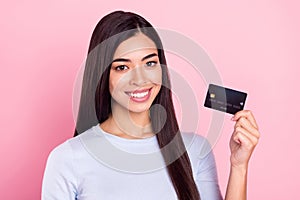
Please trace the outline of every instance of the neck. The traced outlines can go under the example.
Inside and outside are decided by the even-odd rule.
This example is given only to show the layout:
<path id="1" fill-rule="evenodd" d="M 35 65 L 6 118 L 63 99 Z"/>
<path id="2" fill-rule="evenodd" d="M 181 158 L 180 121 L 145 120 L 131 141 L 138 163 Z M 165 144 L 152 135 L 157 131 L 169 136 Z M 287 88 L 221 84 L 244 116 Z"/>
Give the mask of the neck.
<path id="1" fill-rule="evenodd" d="M 105 131 L 118 136 L 126 138 L 144 138 L 153 136 L 150 117 L 149 114 L 149 110 L 142 112 L 137 113 L 133 112 L 131 112 L 128 110 L 124 108 L 119 105 L 116 105 L 112 106 L 112 113 L 110 116 L 101 126 Z"/>

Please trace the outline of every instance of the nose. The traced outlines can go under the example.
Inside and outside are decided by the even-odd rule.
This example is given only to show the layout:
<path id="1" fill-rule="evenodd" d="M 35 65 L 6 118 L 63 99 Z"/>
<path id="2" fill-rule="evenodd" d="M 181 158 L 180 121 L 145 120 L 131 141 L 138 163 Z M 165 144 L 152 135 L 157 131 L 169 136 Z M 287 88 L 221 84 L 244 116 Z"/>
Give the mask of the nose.
<path id="1" fill-rule="evenodd" d="M 145 70 L 142 66 L 137 66 L 133 69 L 132 69 L 131 73 L 130 82 L 131 85 L 139 86 L 143 85 L 147 83 L 147 76 Z"/>

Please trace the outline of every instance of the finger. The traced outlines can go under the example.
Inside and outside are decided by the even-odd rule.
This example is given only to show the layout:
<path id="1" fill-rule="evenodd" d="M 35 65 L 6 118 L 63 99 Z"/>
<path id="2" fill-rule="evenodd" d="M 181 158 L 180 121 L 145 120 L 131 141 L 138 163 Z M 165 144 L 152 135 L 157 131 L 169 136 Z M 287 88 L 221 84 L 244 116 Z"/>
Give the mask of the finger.
<path id="1" fill-rule="evenodd" d="M 241 145 L 246 145 L 246 147 L 251 148 L 255 147 L 257 145 L 258 141 L 259 138 L 253 135 L 248 131 L 245 129 L 241 127 L 237 127 L 235 130 L 234 135 L 234 139 L 235 141 L 239 141 Z"/>
<path id="2" fill-rule="evenodd" d="M 237 121 L 240 117 L 244 117 L 248 119 L 255 128 L 258 129 L 258 126 L 254 117 L 253 113 L 249 110 L 242 110 L 238 112 L 232 117 L 233 122 L 234 121 Z"/>
<path id="3" fill-rule="evenodd" d="M 236 129 L 237 127 L 241 127 L 245 129 L 255 136 L 255 137 L 259 137 L 260 135 L 260 134 L 257 128 L 256 129 L 248 119 L 244 117 L 240 117 L 236 123 L 234 127 Z"/>

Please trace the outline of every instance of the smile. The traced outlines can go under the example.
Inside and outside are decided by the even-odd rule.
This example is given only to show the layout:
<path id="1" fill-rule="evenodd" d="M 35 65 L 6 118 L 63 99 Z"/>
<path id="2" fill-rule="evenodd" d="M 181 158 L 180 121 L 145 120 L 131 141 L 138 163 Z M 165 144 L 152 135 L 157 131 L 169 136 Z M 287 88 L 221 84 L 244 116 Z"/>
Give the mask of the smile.
<path id="1" fill-rule="evenodd" d="M 148 100 L 149 96 L 150 98 L 150 93 L 152 88 L 148 89 L 140 90 L 138 90 L 131 92 L 124 92 L 131 97 L 131 100 L 140 102 Z"/>
<path id="2" fill-rule="evenodd" d="M 149 91 L 145 91 L 147 92 L 139 93 L 130 93 L 129 95 L 132 97 L 137 98 L 141 98 L 146 96 L 147 94 L 148 96 Z"/>

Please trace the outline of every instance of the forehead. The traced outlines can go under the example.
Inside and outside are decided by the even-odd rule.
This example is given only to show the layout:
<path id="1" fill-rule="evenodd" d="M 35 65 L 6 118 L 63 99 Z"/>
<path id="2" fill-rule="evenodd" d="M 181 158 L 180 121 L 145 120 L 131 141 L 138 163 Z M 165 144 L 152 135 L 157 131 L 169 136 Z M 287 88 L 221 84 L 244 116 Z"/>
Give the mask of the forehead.
<path id="1" fill-rule="evenodd" d="M 155 44 L 150 38 L 145 35 L 141 33 L 139 33 L 129 38 L 121 43 L 120 44 L 117 48 L 114 54 L 114 59 L 116 58 L 120 58 L 120 57 L 132 55 L 134 53 L 140 53 L 145 52 L 145 53 L 149 52 L 153 52 L 153 51 L 157 52 L 157 48 Z"/>

